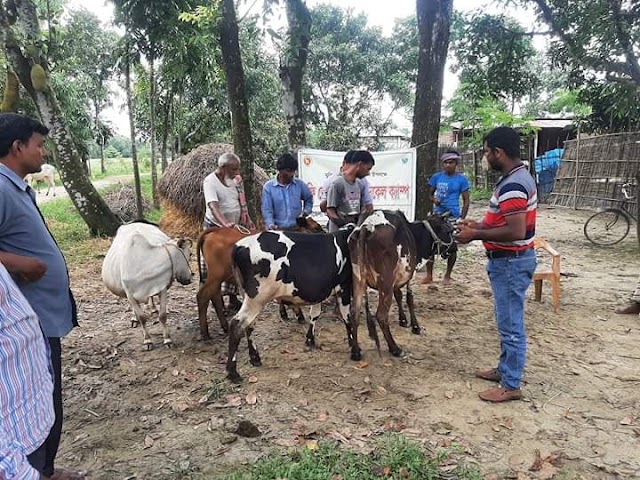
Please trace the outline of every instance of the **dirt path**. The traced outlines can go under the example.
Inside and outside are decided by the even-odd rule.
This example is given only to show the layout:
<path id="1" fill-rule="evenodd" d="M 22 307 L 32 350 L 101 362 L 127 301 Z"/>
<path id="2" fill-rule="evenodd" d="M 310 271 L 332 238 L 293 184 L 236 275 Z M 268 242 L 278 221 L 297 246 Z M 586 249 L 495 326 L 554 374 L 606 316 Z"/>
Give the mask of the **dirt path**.
<path id="1" fill-rule="evenodd" d="M 68 198 L 68 194 L 63 186 L 55 186 L 46 196 L 46 187 L 41 186 L 40 191 L 36 196 L 36 201 L 38 205 L 54 200 L 62 198 Z M 120 175 L 118 176 L 113 176 L 98 180 L 93 180 L 92 182 L 95 188 L 98 189 L 121 182 L 130 182 L 134 175 Z"/>
<path id="2" fill-rule="evenodd" d="M 587 242 L 580 231 L 588 213 L 542 207 L 538 232 L 562 253 L 562 301 L 559 315 L 551 312 L 547 285 L 540 305 L 532 300 L 532 288 L 526 306 L 529 347 L 524 389 L 525 401 L 499 405 L 483 404 L 476 396 L 488 384 L 473 377 L 474 368 L 494 366 L 499 348 L 493 317 L 490 287 L 484 270 L 485 260 L 478 245 L 465 248 L 454 273 L 453 287 L 415 285 L 417 314 L 425 333 L 418 337 L 397 326 L 395 307 L 392 311 L 394 336 L 410 355 L 405 359 L 392 358 L 385 349 L 380 358 L 363 332 L 361 343 L 367 364 L 350 362 L 343 325 L 326 313 L 318 326 L 319 349 L 307 351 L 304 346 L 304 326 L 281 322 L 273 305 L 258 320 L 255 332 L 264 367 L 251 367 L 244 342 L 240 351 L 239 369 L 246 382 L 238 388 L 223 381 L 227 342 L 212 311 L 209 325 L 215 333 L 213 343 L 198 342 L 196 284 L 170 290 L 169 325 L 176 349 L 162 348 L 160 325 L 151 327 L 157 347 L 151 352 L 143 351 L 141 329 L 130 329 L 128 306 L 105 290 L 100 281 L 101 255 L 107 250 L 108 241 L 95 240 L 96 261 L 71 268 L 72 283 L 79 302 L 81 326 L 64 341 L 66 423 L 60 463 L 90 468 L 93 479 L 170 479 L 211 477 L 230 465 L 250 463 L 273 449 L 301 445 L 311 439 L 334 439 L 352 448 L 369 449 L 375 436 L 386 430 L 400 431 L 434 449 L 457 444 L 467 462 L 478 464 L 487 478 L 551 478 L 559 468 L 564 478 L 615 478 L 640 476 L 640 317 L 614 315 L 611 308 L 629 295 L 640 271 L 640 263 L 635 236 L 614 249 L 596 249 Z M 246 438 L 230 433 L 242 418 L 259 427 L 260 437 Z M 545 463 L 542 471 L 530 472 L 537 450 L 559 456 L 560 466 Z M 477 218 L 483 206 L 472 206 Z"/>

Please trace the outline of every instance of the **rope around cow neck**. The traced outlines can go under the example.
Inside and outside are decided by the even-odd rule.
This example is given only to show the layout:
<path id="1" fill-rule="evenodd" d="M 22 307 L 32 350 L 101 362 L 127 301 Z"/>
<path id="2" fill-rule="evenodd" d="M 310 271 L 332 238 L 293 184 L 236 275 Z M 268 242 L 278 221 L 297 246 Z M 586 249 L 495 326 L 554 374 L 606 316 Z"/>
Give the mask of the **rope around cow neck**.
<path id="1" fill-rule="evenodd" d="M 175 265 L 173 261 L 173 259 L 170 252 L 168 248 L 168 246 L 172 246 L 178 250 L 183 257 L 187 266 L 189 269 L 192 276 L 193 276 L 193 272 L 190 265 L 186 255 L 185 254 L 182 249 L 178 245 L 171 243 L 167 243 L 162 245 L 168 254 L 172 269 L 172 282 L 175 275 Z"/>
<path id="2" fill-rule="evenodd" d="M 446 242 L 439 238 L 432 226 L 428 220 L 424 220 L 423 223 L 431 235 L 433 239 L 434 243 L 436 243 L 437 247 L 437 254 L 442 256 L 442 252 L 446 252 L 456 240 L 451 236 L 451 242 Z"/>

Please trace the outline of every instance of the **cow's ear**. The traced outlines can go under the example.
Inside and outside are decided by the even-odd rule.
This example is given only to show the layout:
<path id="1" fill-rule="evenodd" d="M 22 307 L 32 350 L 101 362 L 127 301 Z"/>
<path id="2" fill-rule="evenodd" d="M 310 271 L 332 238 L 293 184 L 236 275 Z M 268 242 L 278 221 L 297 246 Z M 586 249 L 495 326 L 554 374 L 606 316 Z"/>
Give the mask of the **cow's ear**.
<path id="1" fill-rule="evenodd" d="M 178 247 L 182 249 L 187 248 L 191 248 L 193 244 L 192 240 L 188 238 L 180 238 L 177 243 Z"/>

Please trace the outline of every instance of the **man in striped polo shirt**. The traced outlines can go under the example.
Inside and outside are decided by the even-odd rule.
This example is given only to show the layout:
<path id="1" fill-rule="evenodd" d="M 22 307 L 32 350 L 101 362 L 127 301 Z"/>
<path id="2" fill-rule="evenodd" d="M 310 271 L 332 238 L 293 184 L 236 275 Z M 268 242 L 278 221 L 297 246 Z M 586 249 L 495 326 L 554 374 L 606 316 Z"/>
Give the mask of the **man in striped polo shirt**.
<path id="1" fill-rule="evenodd" d="M 37 463 L 31 456 L 44 443 L 54 422 L 53 382 L 49 367 L 49 353 L 37 316 L 1 262 L 0 265 L 0 480 L 39 480 L 44 477 L 29 463 Z"/>
<path id="2" fill-rule="evenodd" d="M 502 402 L 521 398 L 520 384 L 526 360 L 526 339 L 524 323 L 524 310 L 525 294 L 531 282 L 536 266 L 536 259 L 533 245 L 535 233 L 537 202 L 536 183 L 519 158 L 520 144 L 519 134 L 511 128 L 499 127 L 488 133 L 484 139 L 484 152 L 491 168 L 503 173 L 495 188 L 488 209 L 482 222 L 463 220 L 456 238 L 459 243 L 467 243 L 473 240 L 482 240 L 488 257 L 487 271 L 493 291 L 495 316 L 501 339 L 501 354 L 497 368 L 477 371 L 475 375 L 480 378 L 501 383 L 497 386 L 479 393 L 480 399 L 491 402 Z"/>

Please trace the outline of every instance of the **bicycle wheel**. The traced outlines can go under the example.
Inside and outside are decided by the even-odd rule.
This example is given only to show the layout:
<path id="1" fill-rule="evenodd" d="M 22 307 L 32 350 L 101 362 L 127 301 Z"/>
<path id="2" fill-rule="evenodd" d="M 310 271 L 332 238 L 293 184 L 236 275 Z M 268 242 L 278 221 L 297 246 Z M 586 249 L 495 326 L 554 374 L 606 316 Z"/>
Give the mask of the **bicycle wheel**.
<path id="1" fill-rule="evenodd" d="M 603 246 L 608 246 L 616 244 L 622 241 L 627 235 L 630 229 L 630 221 L 627 215 L 622 211 L 618 209 L 606 209 L 592 215 L 586 222 L 584 226 L 584 233 L 587 239 L 596 245 Z"/>

